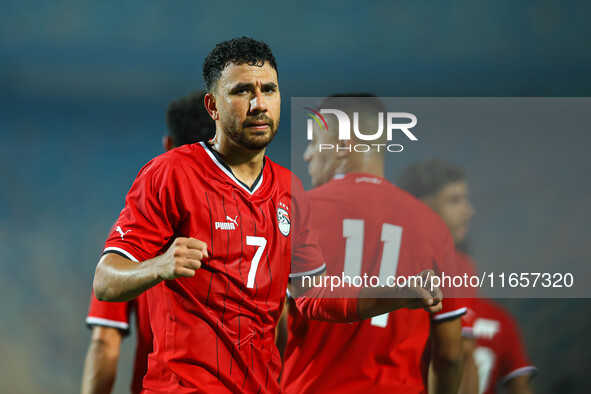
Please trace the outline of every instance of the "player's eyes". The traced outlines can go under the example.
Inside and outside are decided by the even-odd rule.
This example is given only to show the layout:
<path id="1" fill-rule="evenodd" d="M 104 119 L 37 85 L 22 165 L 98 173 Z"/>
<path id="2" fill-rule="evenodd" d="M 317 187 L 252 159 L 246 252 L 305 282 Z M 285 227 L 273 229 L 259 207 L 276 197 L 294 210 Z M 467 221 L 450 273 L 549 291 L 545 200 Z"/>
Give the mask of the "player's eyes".
<path id="1" fill-rule="evenodd" d="M 455 204 L 459 204 L 461 200 L 462 199 L 458 196 L 454 196 L 449 199 L 450 203 Z"/>

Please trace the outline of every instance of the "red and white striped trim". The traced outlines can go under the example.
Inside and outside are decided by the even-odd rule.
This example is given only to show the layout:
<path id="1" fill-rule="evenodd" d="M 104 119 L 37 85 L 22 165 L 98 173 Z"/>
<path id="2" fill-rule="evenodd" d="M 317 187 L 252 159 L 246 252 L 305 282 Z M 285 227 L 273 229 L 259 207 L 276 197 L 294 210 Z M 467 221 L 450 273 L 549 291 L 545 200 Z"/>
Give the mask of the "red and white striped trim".
<path id="1" fill-rule="evenodd" d="M 86 324 L 90 326 L 96 325 L 108 327 L 119 328 L 117 329 L 128 330 L 129 328 L 129 324 L 125 322 L 117 321 L 101 318 L 89 316 L 86 319 Z"/>
<path id="2" fill-rule="evenodd" d="M 513 371 L 508 374 L 501 380 L 502 384 L 504 384 L 510 380 L 514 378 L 519 376 L 530 375 L 534 373 L 538 369 L 534 366 L 526 366 L 517 369 Z"/>
<path id="3" fill-rule="evenodd" d="M 121 248 L 117 247 L 108 247 L 104 249 L 103 254 L 110 252 L 116 252 L 120 253 L 124 255 L 131 260 L 135 262 L 139 262 L 140 261 L 133 256 L 133 255 Z"/>
<path id="4" fill-rule="evenodd" d="M 432 320 L 436 321 L 441 320 L 447 319 L 465 314 L 467 311 L 467 307 L 463 307 L 456 310 L 444 313 L 437 314 L 433 316 L 432 315 Z"/>

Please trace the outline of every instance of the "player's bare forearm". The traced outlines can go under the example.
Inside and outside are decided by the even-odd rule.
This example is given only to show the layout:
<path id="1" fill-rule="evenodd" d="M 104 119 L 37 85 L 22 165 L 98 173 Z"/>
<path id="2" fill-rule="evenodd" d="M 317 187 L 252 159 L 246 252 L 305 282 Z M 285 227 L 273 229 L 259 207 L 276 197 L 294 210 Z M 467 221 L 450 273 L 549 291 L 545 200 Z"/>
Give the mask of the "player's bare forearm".
<path id="1" fill-rule="evenodd" d="M 461 382 L 462 370 L 462 359 L 452 362 L 448 360 L 434 360 L 433 365 L 437 379 L 435 394 L 457 394 Z"/>
<path id="2" fill-rule="evenodd" d="M 365 319 L 404 308 L 415 309 L 422 308 L 431 313 L 438 312 L 442 306 L 441 301 L 442 297 L 440 289 L 432 285 L 433 271 L 427 270 L 418 274 L 424 279 L 406 287 L 353 288 L 346 286 L 331 290 L 322 287 L 308 288 L 297 285 L 297 281 L 291 283 L 290 291 L 295 295 L 297 304 L 303 314 L 314 320 L 337 322 L 348 322 Z M 354 312 L 350 306 L 354 300 Z M 347 306 L 342 302 L 347 301 Z"/>
<path id="3" fill-rule="evenodd" d="M 459 392 L 459 394 L 478 394 L 479 390 L 478 370 L 473 356 L 474 346 L 474 339 L 470 338 L 462 338 L 463 364 L 462 380 Z"/>
<path id="4" fill-rule="evenodd" d="M 360 294 L 360 297 L 357 304 L 358 313 L 361 320 L 363 320 L 400 309 L 405 308 L 406 300 L 397 297 L 393 298 L 375 298 L 363 290 L 370 290 L 368 289 L 363 289 Z"/>
<path id="5" fill-rule="evenodd" d="M 122 335 L 118 329 L 109 327 L 94 326 L 93 329 L 91 342 L 85 360 L 81 389 L 81 394 L 106 394 L 111 393 L 116 376 L 117 366 L 120 350 Z"/>
<path id="6" fill-rule="evenodd" d="M 358 302 L 358 313 L 361 319 L 365 319 L 404 308 L 413 309 L 418 309 L 422 308 L 431 313 L 435 313 L 442 309 L 442 294 L 439 288 L 432 285 L 432 279 L 434 274 L 432 270 L 425 270 L 416 276 L 423 279 L 411 286 L 403 287 L 386 287 L 362 288 Z"/>
<path id="7" fill-rule="evenodd" d="M 201 267 L 201 260 L 209 257 L 206 243 L 193 238 L 177 238 L 164 254 L 140 263 L 134 262 L 114 253 L 109 253 L 103 256 L 97 266 L 93 285 L 95 296 L 101 301 L 120 302 L 132 300 L 145 291 L 164 280 L 182 277 L 193 277 L 196 270 Z"/>
<path id="8" fill-rule="evenodd" d="M 506 383 L 506 389 L 509 394 L 533 394 L 533 390 L 530 384 L 531 377 L 528 374 L 523 376 L 518 376 L 513 378 Z"/>
<path id="9" fill-rule="evenodd" d="M 462 380 L 463 360 L 464 355 L 462 349 L 461 324 L 460 318 L 459 319 L 438 323 L 434 322 L 432 326 L 431 333 L 433 347 L 432 360 L 433 371 L 436 379 L 435 394 L 457 394 Z"/>
<path id="10" fill-rule="evenodd" d="M 135 262 L 113 253 L 103 255 L 96 268 L 93 287 L 96 298 L 100 301 L 118 302 L 129 301 L 135 298 L 145 291 L 152 287 L 163 280 L 158 274 L 157 269 L 157 265 L 152 260 L 158 259 L 157 258 L 140 263 Z"/>

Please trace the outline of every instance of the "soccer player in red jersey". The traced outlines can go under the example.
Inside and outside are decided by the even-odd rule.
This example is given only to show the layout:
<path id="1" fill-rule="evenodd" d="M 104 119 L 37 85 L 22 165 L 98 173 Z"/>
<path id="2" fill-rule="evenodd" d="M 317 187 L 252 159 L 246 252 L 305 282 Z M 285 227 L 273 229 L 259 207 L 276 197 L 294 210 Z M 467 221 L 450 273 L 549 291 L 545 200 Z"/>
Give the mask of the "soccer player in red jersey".
<path id="1" fill-rule="evenodd" d="M 530 364 L 522 344 L 517 324 L 509 311 L 492 300 L 479 298 L 474 300 L 473 304 L 474 312 L 469 311 L 465 318 L 472 327 L 472 334 L 476 341 L 476 347 L 474 351 L 474 357 L 478 367 L 479 381 L 479 393 L 490 394 L 505 392 L 512 394 L 528 394 L 533 393 L 530 383 L 531 378 L 537 369 Z"/>
<path id="2" fill-rule="evenodd" d="M 422 308 L 433 312 L 441 309 L 441 292 L 432 286 L 431 271 L 422 272 L 423 283 L 384 291 L 365 289 L 342 292 L 347 296 L 337 300 L 324 297 L 324 290 L 302 288 L 294 278 L 323 274 L 325 267 L 324 259 L 311 228 L 307 202 L 301 183 L 286 169 L 275 164 L 265 156 L 265 149 L 276 133 L 280 116 L 280 97 L 275 59 L 269 47 L 263 42 L 243 37 L 219 43 L 204 60 L 203 73 L 208 92 L 204 105 L 216 123 L 216 136 L 211 142 L 183 146 L 156 157 L 141 169 L 126 198 L 126 204 L 116 224 L 125 235 L 112 232 L 95 272 L 94 290 L 98 299 L 109 301 L 127 301 L 147 290 L 150 323 L 154 337 L 154 349 L 148 358 L 148 371 L 143 383 L 145 392 L 193 393 L 198 392 L 279 392 L 278 378 L 281 362 L 274 341 L 274 330 L 281 311 L 289 281 L 293 293 L 317 296 L 297 298 L 296 305 L 308 317 L 333 321 L 357 320 L 400 308 Z"/>
<path id="3" fill-rule="evenodd" d="M 130 332 L 129 324 L 131 312 L 135 314 L 137 343 L 131 387 L 131 393 L 139 393 L 142 388 L 142 382 L 147 370 L 147 358 L 152 349 L 152 334 L 149 326 L 147 300 L 144 293 L 132 301 L 117 303 L 100 301 L 92 294 L 88 313 L 86 320 L 87 325 L 92 328 L 91 342 L 86 356 L 83 375 L 81 393 L 110 393 L 114 383 L 116 375 L 121 343 L 124 336 Z M 166 113 L 167 122 L 169 133 L 163 137 L 162 143 L 164 151 L 168 151 L 176 147 L 201 141 L 207 141 L 215 136 L 215 124 L 203 106 L 205 91 L 197 91 L 187 96 L 171 102 Z"/>
<path id="4" fill-rule="evenodd" d="M 464 371 L 463 386 L 473 386 L 476 382 L 476 388 L 466 391 L 491 394 L 502 388 L 513 394 L 527 394 L 532 392 L 529 382 L 535 369 L 528 361 L 519 337 L 517 325 L 510 313 L 492 300 L 477 298 L 477 289 L 469 289 L 468 297 L 472 297 L 468 312 L 463 318 L 465 326 L 463 332 L 466 338 L 465 344 L 476 342 L 470 345 L 473 349 L 473 357 L 478 367 L 478 371 Z M 399 175 L 398 184 L 403 188 L 422 200 L 441 216 L 449 228 L 456 244 L 456 261 L 458 270 L 471 276 L 476 274 L 476 266 L 473 260 L 462 250 L 466 250 L 466 239 L 471 219 L 475 213 L 468 196 L 468 187 L 463 170 L 455 164 L 439 159 L 431 159 L 412 164 Z"/>
<path id="5" fill-rule="evenodd" d="M 338 141 L 338 124 L 334 117 L 326 116 L 327 130 L 314 129 L 313 137 L 304 154 L 314 188 L 308 194 L 311 206 L 312 225 L 317 231 L 319 241 L 327 262 L 327 275 L 375 275 L 384 278 L 389 275 L 406 276 L 420 269 L 419 262 L 430 261 L 435 272 L 448 271 L 454 262 L 454 247 L 452 238 L 444 222 L 423 203 L 384 179 L 384 151 L 356 152 L 349 147 L 358 140 Z M 423 311 L 401 310 L 353 324 L 338 324 L 313 321 L 303 316 L 294 308 L 289 308 L 288 333 L 281 383 L 286 393 L 319 392 L 357 393 L 367 392 L 426 393 L 428 365 L 432 354 L 434 367 L 439 376 L 437 393 L 456 393 L 461 379 L 461 329 L 460 318 L 467 308 L 446 297 L 443 310 L 433 316 Z M 364 95 L 355 98 L 330 97 L 318 107 L 339 109 L 353 118 L 353 112 L 359 113 L 360 130 L 377 130 L 377 113 L 386 112 L 379 98 Z M 332 150 L 320 152 L 320 144 L 339 145 L 339 152 Z M 429 340 L 430 334 L 434 338 L 432 347 Z"/>

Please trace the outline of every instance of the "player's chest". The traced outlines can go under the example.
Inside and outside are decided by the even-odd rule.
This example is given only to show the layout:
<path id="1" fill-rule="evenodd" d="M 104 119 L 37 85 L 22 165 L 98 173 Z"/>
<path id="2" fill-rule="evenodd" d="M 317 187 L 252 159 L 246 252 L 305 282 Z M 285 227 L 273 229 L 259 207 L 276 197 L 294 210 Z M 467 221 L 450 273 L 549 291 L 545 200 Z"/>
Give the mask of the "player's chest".
<path id="1" fill-rule="evenodd" d="M 218 261 L 225 264 L 244 258 L 253 258 L 257 253 L 264 252 L 265 257 L 269 254 L 278 255 L 289 255 L 291 251 L 291 217 L 290 196 L 288 191 L 271 193 L 261 196 L 252 196 L 232 188 L 220 188 L 205 191 L 197 197 L 198 203 L 193 205 L 194 209 L 189 211 L 179 230 L 185 236 L 197 238 L 206 242 L 213 261 Z"/>

